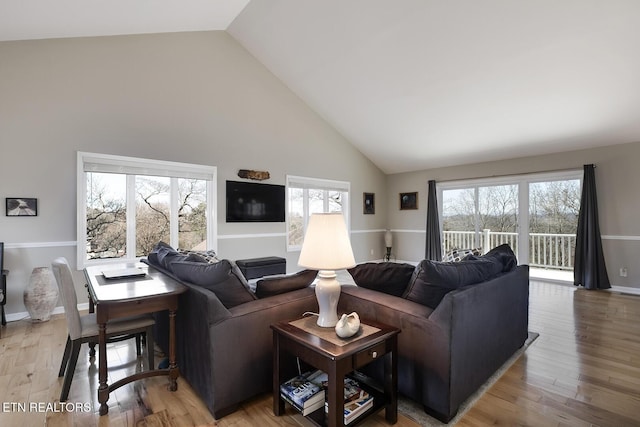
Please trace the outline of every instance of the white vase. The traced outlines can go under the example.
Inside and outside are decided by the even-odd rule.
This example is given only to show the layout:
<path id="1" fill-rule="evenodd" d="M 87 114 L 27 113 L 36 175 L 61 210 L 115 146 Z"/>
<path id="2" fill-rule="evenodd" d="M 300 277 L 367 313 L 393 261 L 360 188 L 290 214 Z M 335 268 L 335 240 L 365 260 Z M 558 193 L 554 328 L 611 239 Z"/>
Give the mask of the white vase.
<path id="1" fill-rule="evenodd" d="M 24 304 L 33 322 L 43 322 L 49 320 L 52 312 L 56 305 L 58 298 L 58 291 L 55 279 L 49 267 L 36 267 L 33 270 L 27 287 L 24 292 Z"/>

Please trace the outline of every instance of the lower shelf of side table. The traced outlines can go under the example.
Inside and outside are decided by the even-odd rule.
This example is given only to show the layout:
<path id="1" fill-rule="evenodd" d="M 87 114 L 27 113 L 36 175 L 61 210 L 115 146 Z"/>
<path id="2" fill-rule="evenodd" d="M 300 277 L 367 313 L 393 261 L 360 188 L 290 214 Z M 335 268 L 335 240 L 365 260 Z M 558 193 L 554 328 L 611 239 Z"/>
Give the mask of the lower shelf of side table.
<path id="1" fill-rule="evenodd" d="M 373 396 L 373 406 L 349 422 L 346 426 L 355 426 L 365 420 L 371 415 L 385 408 L 388 403 L 383 391 L 377 387 L 372 379 L 360 373 L 354 373 L 347 376 L 349 376 L 359 382 L 363 389 Z M 323 427 L 327 425 L 324 405 L 323 407 L 306 416 L 306 418 L 316 425 Z"/>

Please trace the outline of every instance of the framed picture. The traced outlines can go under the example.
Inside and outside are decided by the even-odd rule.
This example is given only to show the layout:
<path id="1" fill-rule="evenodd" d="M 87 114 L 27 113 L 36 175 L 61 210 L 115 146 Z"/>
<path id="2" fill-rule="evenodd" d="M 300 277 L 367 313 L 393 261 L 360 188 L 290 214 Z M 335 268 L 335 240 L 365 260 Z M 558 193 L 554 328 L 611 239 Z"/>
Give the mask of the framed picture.
<path id="1" fill-rule="evenodd" d="M 6 198 L 6 216 L 37 216 L 37 198 Z"/>
<path id="2" fill-rule="evenodd" d="M 375 193 L 363 193 L 363 214 L 375 214 Z"/>
<path id="3" fill-rule="evenodd" d="M 407 193 L 400 193 L 400 210 L 414 210 L 418 209 L 418 192 L 411 192 Z"/>

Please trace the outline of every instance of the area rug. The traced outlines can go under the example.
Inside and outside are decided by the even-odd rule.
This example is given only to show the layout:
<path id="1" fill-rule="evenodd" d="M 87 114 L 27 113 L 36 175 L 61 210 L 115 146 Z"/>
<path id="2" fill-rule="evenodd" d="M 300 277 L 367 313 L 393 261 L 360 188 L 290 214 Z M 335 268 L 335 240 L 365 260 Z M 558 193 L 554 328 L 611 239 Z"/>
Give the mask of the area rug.
<path id="1" fill-rule="evenodd" d="M 422 426 L 454 426 L 464 415 L 491 386 L 496 383 L 499 379 L 539 336 L 539 334 L 534 332 L 529 332 L 528 337 L 523 346 L 510 357 L 483 385 L 462 404 L 456 416 L 447 424 L 440 421 L 432 417 L 425 413 L 422 405 L 401 396 L 398 401 L 398 412 L 411 419 Z"/>

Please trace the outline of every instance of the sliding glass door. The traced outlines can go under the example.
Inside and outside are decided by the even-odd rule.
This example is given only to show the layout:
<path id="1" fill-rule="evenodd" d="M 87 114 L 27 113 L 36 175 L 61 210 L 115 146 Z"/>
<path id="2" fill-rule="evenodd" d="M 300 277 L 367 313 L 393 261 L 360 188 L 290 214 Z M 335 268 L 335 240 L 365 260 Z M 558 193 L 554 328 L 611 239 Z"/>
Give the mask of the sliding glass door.
<path id="1" fill-rule="evenodd" d="M 512 184 L 487 186 L 469 186 L 442 191 L 443 245 L 443 253 L 458 249 L 481 248 L 484 252 L 503 243 L 508 243 L 516 250 L 518 242 L 518 185 Z"/>
<path id="2" fill-rule="evenodd" d="M 577 222 L 580 204 L 581 183 L 580 178 L 529 183 L 529 265 L 534 267 L 573 271 L 576 238 Z"/>
<path id="3" fill-rule="evenodd" d="M 500 244 L 508 243 L 522 262 L 538 268 L 562 270 L 572 270 L 582 171 L 569 171 L 558 173 L 525 175 L 509 177 L 438 183 L 440 214 L 442 231 L 443 253 L 458 249 L 468 249 L 479 248 L 483 253 Z"/>

